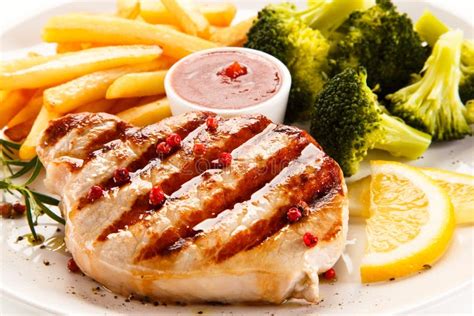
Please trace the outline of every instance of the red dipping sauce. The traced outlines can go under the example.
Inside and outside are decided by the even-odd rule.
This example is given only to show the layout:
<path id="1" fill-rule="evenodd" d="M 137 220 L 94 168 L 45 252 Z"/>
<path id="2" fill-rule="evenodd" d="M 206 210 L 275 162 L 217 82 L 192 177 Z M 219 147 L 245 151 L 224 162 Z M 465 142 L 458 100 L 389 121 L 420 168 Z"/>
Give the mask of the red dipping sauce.
<path id="1" fill-rule="evenodd" d="M 175 69 L 170 79 L 171 84 L 177 94 L 186 101 L 205 107 L 219 109 L 241 109 L 259 104 L 273 97 L 280 90 L 282 83 L 282 76 L 278 67 L 271 61 L 263 57 L 253 54 L 235 51 L 218 51 L 199 55 L 183 62 Z"/>

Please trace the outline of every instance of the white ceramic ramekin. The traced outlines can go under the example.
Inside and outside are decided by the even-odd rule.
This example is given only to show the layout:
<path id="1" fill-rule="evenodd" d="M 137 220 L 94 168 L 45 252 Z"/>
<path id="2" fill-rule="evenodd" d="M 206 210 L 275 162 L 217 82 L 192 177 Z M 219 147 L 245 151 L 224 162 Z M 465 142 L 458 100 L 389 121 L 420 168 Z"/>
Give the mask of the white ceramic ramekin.
<path id="1" fill-rule="evenodd" d="M 172 66 L 168 72 L 165 79 L 165 88 L 167 96 L 171 109 L 173 115 L 178 115 L 190 111 L 210 111 L 215 113 L 224 117 L 230 117 L 245 114 L 262 114 L 266 116 L 276 123 L 283 123 L 291 85 L 291 75 L 287 67 L 278 59 L 266 53 L 256 50 L 244 48 L 232 47 L 226 47 L 224 48 L 217 48 L 196 52 L 182 59 Z M 192 103 L 184 99 L 178 95 L 172 85 L 170 79 L 173 75 L 174 70 L 182 63 L 197 56 L 217 51 L 240 52 L 250 54 L 257 55 L 266 59 L 273 63 L 279 69 L 282 80 L 280 88 L 271 98 L 258 104 L 240 109 L 225 109 L 211 108 Z"/>

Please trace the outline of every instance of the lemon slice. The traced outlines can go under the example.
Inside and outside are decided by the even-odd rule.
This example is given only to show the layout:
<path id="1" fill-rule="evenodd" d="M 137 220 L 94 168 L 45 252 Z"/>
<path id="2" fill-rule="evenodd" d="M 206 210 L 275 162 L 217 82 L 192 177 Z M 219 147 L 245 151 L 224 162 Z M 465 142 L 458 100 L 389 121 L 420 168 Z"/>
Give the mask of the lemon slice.
<path id="1" fill-rule="evenodd" d="M 474 176 L 447 171 L 439 169 L 429 168 L 419 168 L 419 170 L 432 179 L 447 192 L 451 200 L 454 210 L 457 224 L 474 224 Z M 370 214 L 369 210 L 370 206 L 370 186 L 371 176 L 366 177 L 348 184 L 348 193 L 350 201 L 350 216 L 367 218 Z"/>
<path id="2" fill-rule="evenodd" d="M 431 168 L 420 168 L 421 171 L 432 179 L 447 192 L 453 205 L 457 224 L 474 224 L 474 176 L 437 169 Z"/>
<path id="3" fill-rule="evenodd" d="M 407 276 L 420 270 L 438 260 L 446 250 L 453 235 L 455 224 L 453 209 L 447 193 L 432 180 L 414 167 L 395 162 L 371 161 L 372 177 L 370 188 L 370 217 L 367 221 L 366 231 L 367 237 L 367 248 L 360 269 L 362 282 L 377 282 Z"/>

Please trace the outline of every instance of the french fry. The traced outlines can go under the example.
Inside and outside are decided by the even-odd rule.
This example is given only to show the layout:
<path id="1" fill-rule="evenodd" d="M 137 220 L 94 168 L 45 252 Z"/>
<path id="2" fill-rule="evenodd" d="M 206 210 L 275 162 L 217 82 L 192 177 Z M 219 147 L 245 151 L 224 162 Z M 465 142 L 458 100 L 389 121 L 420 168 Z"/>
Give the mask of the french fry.
<path id="1" fill-rule="evenodd" d="M 110 100 L 102 99 L 85 105 L 78 108 L 73 111 L 73 113 L 89 112 L 94 113 L 104 112 L 108 112 L 117 102 L 116 100 Z"/>
<path id="2" fill-rule="evenodd" d="M 126 110 L 117 114 L 117 116 L 126 122 L 136 126 L 146 126 L 150 124 L 156 123 L 164 118 L 171 116 L 171 112 L 167 98 L 164 98 L 153 102 Z"/>
<path id="3" fill-rule="evenodd" d="M 179 26 L 170 24 L 160 24 L 160 26 L 166 28 L 176 31 L 181 32 L 181 30 Z"/>
<path id="4" fill-rule="evenodd" d="M 223 27 L 228 26 L 232 23 L 236 13 L 236 7 L 231 3 L 223 2 L 225 3 L 216 3 L 200 5 L 199 9 L 211 25 Z M 146 22 L 154 24 L 164 24 L 179 25 L 177 18 L 169 11 L 166 8 L 160 0 L 141 0 L 141 10 L 140 15 Z"/>
<path id="5" fill-rule="evenodd" d="M 61 55 L 36 56 L 30 56 L 26 56 L 28 57 L 6 61 L 2 61 L 0 64 L 0 72 L 14 72 L 18 71 L 39 65 L 47 62 L 52 61 L 61 57 Z"/>
<path id="6" fill-rule="evenodd" d="M 74 53 L 59 55 L 60 57 L 52 61 L 46 62 L 20 71 L 0 73 L 0 89 L 38 88 L 56 85 L 71 80 L 89 73 L 126 65 L 148 62 L 160 56 L 162 50 L 157 46 L 134 45 L 132 46 L 104 47 L 85 50 Z"/>
<path id="7" fill-rule="evenodd" d="M 247 40 L 247 34 L 253 24 L 255 17 L 248 19 L 243 21 L 233 26 L 217 29 L 210 35 L 210 40 L 221 45 L 226 46 L 242 46 Z"/>
<path id="8" fill-rule="evenodd" d="M 56 53 L 59 54 L 65 53 L 74 52 L 80 51 L 84 49 L 82 43 L 58 43 L 56 47 Z"/>
<path id="9" fill-rule="evenodd" d="M 134 73 L 127 74 L 114 81 L 109 87 L 106 94 L 106 98 L 109 99 L 125 98 L 149 96 L 164 94 L 165 92 L 164 85 L 164 81 L 167 71 L 165 70 L 150 72 Z"/>
<path id="10" fill-rule="evenodd" d="M 9 92 L 5 90 L 0 90 L 0 104 L 2 103 L 8 94 Z"/>
<path id="11" fill-rule="evenodd" d="M 117 10 L 116 15 L 123 18 L 130 19 L 135 19 L 139 16 L 140 12 L 140 4 L 139 0 L 117 0 L 116 2 L 117 6 Z"/>
<path id="12" fill-rule="evenodd" d="M 159 25 L 154 25 L 134 20 L 129 20 L 117 17 L 81 14 L 71 14 L 69 15 L 57 16 L 48 21 L 43 32 L 43 39 L 47 42 L 56 42 L 60 43 L 71 42 L 87 42 L 99 44 L 119 45 L 136 44 L 153 44 L 158 45 L 163 48 L 165 55 L 175 58 L 181 58 L 191 53 L 205 49 L 217 47 L 215 43 L 202 39 Z"/>
<path id="13" fill-rule="evenodd" d="M 74 43 L 70 42 L 72 43 L 58 43 L 56 47 L 56 52 L 57 54 L 61 54 L 75 52 L 92 48 L 104 47 L 109 45 L 103 45 L 92 43 Z"/>
<path id="14" fill-rule="evenodd" d="M 205 4 L 201 5 L 199 9 L 211 25 L 221 27 L 225 27 L 230 26 L 237 12 L 237 8 L 234 4 L 225 2 L 223 3 L 219 3 Z"/>
<path id="15" fill-rule="evenodd" d="M 44 106 L 50 111 L 60 113 L 66 113 L 74 110 L 83 105 L 105 98 L 107 90 L 112 83 L 118 78 L 126 74 L 148 71 L 158 69 L 162 66 L 163 62 L 159 59 L 141 64 L 120 67 L 91 73 L 75 79 L 58 86 L 45 90 L 44 95 Z"/>
<path id="16" fill-rule="evenodd" d="M 28 90 L 13 90 L 8 93 L 5 97 L 0 106 L 0 129 L 6 126 L 6 125 L 27 103 L 33 95 L 34 91 Z"/>
<path id="17" fill-rule="evenodd" d="M 7 126 L 10 128 L 23 123 L 34 119 L 39 113 L 41 109 L 43 102 L 43 90 L 37 90 L 31 98 L 21 110 L 8 122 Z"/>
<path id="18" fill-rule="evenodd" d="M 116 114 L 137 106 L 141 103 L 144 98 L 126 98 L 122 99 L 118 99 L 112 108 L 108 110 L 108 113 L 112 114 Z"/>
<path id="19" fill-rule="evenodd" d="M 169 12 L 171 12 L 177 19 L 180 26 L 186 33 L 194 36 L 198 36 L 202 38 L 208 38 L 210 35 L 210 25 L 208 21 L 201 12 L 198 7 L 193 0 L 161 0 L 161 1 Z"/>
<path id="20" fill-rule="evenodd" d="M 60 116 L 58 113 L 50 112 L 43 106 L 40 112 L 36 118 L 34 122 L 30 132 L 21 146 L 19 151 L 19 155 L 20 159 L 25 160 L 30 160 L 36 156 L 36 146 L 38 145 L 41 135 L 42 131 L 48 126 L 49 121 L 56 118 Z"/>
<path id="21" fill-rule="evenodd" d="M 15 142 L 20 142 L 27 137 L 30 132 L 34 122 L 34 118 L 27 121 L 21 123 L 12 127 L 7 128 L 4 132 L 5 135 L 11 140 Z"/>
<path id="22" fill-rule="evenodd" d="M 153 24 L 163 24 L 178 25 L 179 23 L 176 17 L 167 10 L 160 0 L 140 0 L 141 7 L 140 14 L 143 19 L 147 22 Z"/>

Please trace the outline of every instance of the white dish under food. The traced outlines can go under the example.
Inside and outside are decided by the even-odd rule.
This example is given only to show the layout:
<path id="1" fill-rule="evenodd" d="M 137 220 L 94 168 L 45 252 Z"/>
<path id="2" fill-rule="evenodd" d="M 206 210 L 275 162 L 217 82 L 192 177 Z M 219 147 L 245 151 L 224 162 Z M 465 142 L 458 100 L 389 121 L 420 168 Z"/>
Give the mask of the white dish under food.
<path id="1" fill-rule="evenodd" d="M 71 274 L 65 266 L 70 256 L 62 250 L 52 251 L 47 248 L 57 248 L 57 239 L 63 234 L 63 227 L 41 218 L 38 230 L 48 241 L 49 246 L 45 249 L 29 246 L 24 240 L 17 243 L 17 237 L 28 233 L 29 229 L 24 219 L 10 220 L 0 220 L 0 293 L 44 311 L 62 314 L 102 314 L 106 313 L 143 314 L 207 313 L 226 314 L 265 314 L 352 313 L 392 313 L 421 311 L 438 302 L 449 299 L 463 291 L 472 291 L 474 259 L 474 227 L 457 227 L 451 247 L 445 255 L 432 269 L 422 272 L 415 276 L 386 283 L 361 285 L 358 270 L 365 243 L 364 224 L 360 222 L 351 222 L 348 239 L 355 243 L 347 246 L 346 255 L 351 258 L 353 270 L 350 274 L 342 259 L 335 266 L 339 279 L 334 283 L 322 283 L 320 289 L 323 300 L 317 305 L 302 305 L 296 302 L 289 302 L 280 306 L 168 305 L 155 306 L 154 302 L 142 302 L 115 295 L 92 280 L 79 274 Z M 14 28 L 5 31 L 0 38 L 3 57 L 12 58 L 29 51 L 52 52 L 54 45 L 39 44 L 41 29 L 48 18 L 58 14 L 74 12 L 113 12 L 115 3 L 111 0 L 91 2 L 82 1 L 68 3 L 40 13 L 21 22 Z M 410 162 L 414 165 L 436 167 L 470 174 L 474 174 L 474 137 L 469 137 L 464 140 L 433 145 L 421 160 Z M 451 13 L 421 1 L 403 1 L 398 4 L 400 10 L 416 19 L 427 7 L 450 26 L 460 28 L 472 36 L 473 26 Z M 239 7 L 238 19 L 244 19 L 256 13 L 267 1 L 251 0 L 235 1 Z M 372 152 L 367 159 L 394 159 L 385 153 Z M 367 163 L 365 162 L 356 177 L 367 175 Z M 467 10 L 473 11 L 474 4 L 466 1 Z M 40 184 L 36 189 L 45 190 Z M 39 182 L 45 175 L 40 175 Z M 458 310 L 453 306 L 453 313 Z M 472 313 L 472 297 L 470 303 Z"/>

